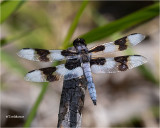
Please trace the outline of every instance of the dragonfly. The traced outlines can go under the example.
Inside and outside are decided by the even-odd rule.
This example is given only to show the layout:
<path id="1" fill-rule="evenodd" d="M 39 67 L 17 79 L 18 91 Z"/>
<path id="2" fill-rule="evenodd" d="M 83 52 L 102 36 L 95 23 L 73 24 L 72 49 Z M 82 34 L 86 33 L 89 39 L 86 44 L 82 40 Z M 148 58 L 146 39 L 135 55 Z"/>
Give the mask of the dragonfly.
<path id="1" fill-rule="evenodd" d="M 87 86 L 90 96 L 91 100 L 92 100 L 94 105 L 96 105 L 97 99 L 96 91 L 94 82 L 93 81 L 92 73 L 113 73 L 122 72 L 132 68 L 137 67 L 147 62 L 146 58 L 140 55 L 130 55 L 114 57 L 110 58 L 104 57 L 94 57 L 94 54 L 101 53 L 111 53 L 125 50 L 129 47 L 134 46 L 141 42 L 146 37 L 142 34 L 138 33 L 134 33 L 116 40 L 115 41 L 102 44 L 96 46 L 89 49 L 86 44 L 84 39 L 80 38 L 75 39 L 73 42 L 73 47 L 71 47 L 65 50 L 51 50 L 41 49 L 25 48 L 21 49 L 18 53 L 19 56 L 28 60 L 35 61 L 49 62 L 66 60 L 66 63 L 58 65 L 58 66 L 43 68 L 31 71 L 26 74 L 25 78 L 27 81 L 38 82 L 52 82 L 60 80 L 63 77 L 64 80 L 68 80 L 81 77 L 84 76 L 87 82 Z"/>

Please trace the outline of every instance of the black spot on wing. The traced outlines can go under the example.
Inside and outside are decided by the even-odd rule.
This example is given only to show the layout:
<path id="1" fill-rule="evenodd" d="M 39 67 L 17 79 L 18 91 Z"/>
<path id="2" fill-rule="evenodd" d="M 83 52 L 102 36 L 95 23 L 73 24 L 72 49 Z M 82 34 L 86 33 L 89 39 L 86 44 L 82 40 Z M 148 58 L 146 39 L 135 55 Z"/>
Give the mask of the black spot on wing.
<path id="1" fill-rule="evenodd" d="M 69 59 L 71 60 L 67 60 L 67 62 L 65 64 L 65 68 L 68 68 L 66 69 L 71 70 L 81 66 L 80 60 L 76 59 Z"/>
<path id="2" fill-rule="evenodd" d="M 129 56 L 118 56 L 120 57 L 116 57 L 113 59 L 117 62 L 122 63 L 126 63 Z"/>
<path id="3" fill-rule="evenodd" d="M 76 52 L 72 52 L 68 50 L 63 50 L 61 53 L 61 55 L 66 56 L 70 56 L 77 55 L 77 53 Z"/>
<path id="4" fill-rule="evenodd" d="M 36 70 L 32 70 L 32 71 L 27 72 L 30 73 L 31 73 L 35 71 Z"/>
<path id="5" fill-rule="evenodd" d="M 142 55 L 131 55 L 134 56 L 139 56 L 140 57 Z"/>
<path id="6" fill-rule="evenodd" d="M 35 49 L 36 52 L 38 56 L 40 61 L 45 61 L 45 62 L 49 61 L 48 55 L 50 54 L 49 50 L 39 49 Z"/>
<path id="7" fill-rule="evenodd" d="M 118 70 L 122 71 L 126 71 L 128 68 L 129 67 L 125 64 L 121 64 L 118 66 Z"/>
<path id="8" fill-rule="evenodd" d="M 126 71 L 128 68 L 127 64 L 128 58 L 130 56 L 119 56 L 121 57 L 116 57 L 113 59 L 117 62 L 121 64 L 119 65 L 118 66 L 118 70 L 121 71 Z"/>
<path id="9" fill-rule="evenodd" d="M 104 50 L 105 48 L 105 46 L 104 45 L 100 45 L 95 47 L 92 49 L 88 51 L 90 52 L 99 52 Z"/>
<path id="10" fill-rule="evenodd" d="M 106 63 L 106 59 L 102 57 L 98 57 L 100 58 L 91 59 L 90 64 L 91 65 L 97 64 L 98 65 L 104 65 Z"/>
<path id="11" fill-rule="evenodd" d="M 124 37 L 115 41 L 114 43 L 115 45 L 119 45 L 119 50 L 121 51 L 127 49 L 127 44 L 126 46 L 127 39 L 126 41 L 127 37 L 127 36 Z"/>
<path id="12" fill-rule="evenodd" d="M 133 33 L 129 35 L 135 35 L 139 33 Z"/>
<path id="13" fill-rule="evenodd" d="M 42 73 L 46 76 L 46 80 L 50 82 L 59 80 L 58 76 L 52 74 L 56 71 L 56 67 L 49 67 L 47 68 L 43 68 L 39 70 L 43 72 Z"/>
<path id="14" fill-rule="evenodd" d="M 30 48 L 23 48 L 23 50 L 32 49 Z"/>
<path id="15" fill-rule="evenodd" d="M 49 68 L 44 68 L 40 69 L 45 75 L 50 74 L 51 74 L 56 71 L 56 67 L 47 67 Z"/>

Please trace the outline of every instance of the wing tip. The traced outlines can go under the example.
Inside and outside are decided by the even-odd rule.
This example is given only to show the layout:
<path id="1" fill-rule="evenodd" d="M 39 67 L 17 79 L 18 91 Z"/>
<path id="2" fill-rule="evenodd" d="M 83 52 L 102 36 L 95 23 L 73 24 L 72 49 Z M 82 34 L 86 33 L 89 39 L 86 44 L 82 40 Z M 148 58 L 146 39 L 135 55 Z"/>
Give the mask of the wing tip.
<path id="1" fill-rule="evenodd" d="M 130 56 L 130 62 L 129 66 L 130 68 L 128 69 L 131 69 L 142 65 L 148 62 L 146 57 L 139 55 L 132 55 L 134 56 Z"/>
<path id="2" fill-rule="evenodd" d="M 31 73 L 27 73 L 25 77 L 24 78 L 25 81 L 36 82 L 34 81 L 33 81 L 31 77 L 30 76 Z"/>
<path id="3" fill-rule="evenodd" d="M 143 56 L 140 56 L 143 58 L 143 62 L 146 63 L 148 62 L 147 58 Z"/>
<path id="4" fill-rule="evenodd" d="M 22 49 L 18 52 L 17 53 L 18 56 L 22 58 L 24 58 L 28 60 L 34 60 L 34 50 L 30 48 L 24 48 Z"/>
<path id="5" fill-rule="evenodd" d="M 28 72 L 24 78 L 26 81 L 35 82 L 45 82 L 43 79 L 42 75 L 40 70 L 34 70 L 29 72 Z"/>
<path id="6" fill-rule="evenodd" d="M 144 40 L 146 36 L 144 34 L 138 33 L 134 33 L 129 36 L 134 36 L 140 38 L 138 39 Z"/>
<path id="7" fill-rule="evenodd" d="M 141 62 L 147 63 L 148 62 L 146 57 L 145 57 L 141 55 L 132 55 L 136 57 L 137 57 L 143 61 Z"/>
<path id="8" fill-rule="evenodd" d="M 139 33 L 135 33 L 130 35 L 129 34 L 128 38 L 130 42 L 133 46 L 136 45 L 145 39 L 145 35 Z"/>
<path id="9" fill-rule="evenodd" d="M 30 77 L 25 76 L 24 79 L 26 81 L 30 81 L 30 82 L 32 81 L 28 78 Z"/>
<path id="10" fill-rule="evenodd" d="M 22 57 L 22 53 L 21 55 L 22 48 L 20 51 L 16 53 L 19 57 Z"/>

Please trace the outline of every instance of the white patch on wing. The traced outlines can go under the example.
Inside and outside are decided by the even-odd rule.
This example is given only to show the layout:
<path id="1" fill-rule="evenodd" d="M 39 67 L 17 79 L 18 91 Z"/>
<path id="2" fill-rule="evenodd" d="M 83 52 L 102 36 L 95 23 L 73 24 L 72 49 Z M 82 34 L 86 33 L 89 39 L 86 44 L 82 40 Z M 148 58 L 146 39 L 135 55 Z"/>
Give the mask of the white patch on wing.
<path id="1" fill-rule="evenodd" d="M 114 68 L 116 64 L 115 60 L 113 59 L 115 58 L 107 58 L 106 61 L 105 66 L 104 64 L 105 68 L 110 69 Z"/>
<path id="2" fill-rule="evenodd" d="M 92 73 L 100 73 L 101 71 L 101 67 L 103 66 L 96 65 L 92 65 L 91 68 Z"/>
<path id="3" fill-rule="evenodd" d="M 120 69 L 119 71 L 118 67 L 120 63 L 115 61 L 114 58 L 106 58 L 106 63 L 103 65 L 97 65 L 95 64 L 91 66 L 91 71 L 94 73 L 113 73 L 120 72 Z M 129 56 L 127 60 L 127 63 L 126 63 L 128 67 L 128 69 L 133 69 L 131 68 L 137 67 L 147 62 L 147 59 L 145 57 L 138 55 L 132 55 L 134 56 Z"/>
<path id="4" fill-rule="evenodd" d="M 133 46 L 136 45 L 142 41 L 145 37 L 144 35 L 140 34 L 133 34 L 126 37 L 128 38 L 128 39 Z"/>
<path id="5" fill-rule="evenodd" d="M 81 67 L 78 67 L 74 69 L 70 70 L 69 70 L 66 68 L 65 68 L 64 64 L 60 65 L 55 67 L 57 68 L 56 73 L 57 73 L 63 76 L 65 76 L 64 80 L 65 79 L 70 79 L 79 77 L 83 75 L 83 71 Z"/>
<path id="6" fill-rule="evenodd" d="M 17 54 L 19 56 L 26 59 L 30 60 L 34 60 L 34 55 L 35 51 L 32 49 L 24 49 L 20 50 Z"/>
<path id="7" fill-rule="evenodd" d="M 117 46 L 112 42 L 104 44 L 105 48 L 104 52 L 106 53 L 111 52 L 117 51 L 118 47 L 119 46 Z"/>
<path id="8" fill-rule="evenodd" d="M 62 50 L 49 50 L 50 54 L 50 60 L 52 61 L 57 60 L 61 60 L 65 58 L 63 55 L 61 55 Z"/>
<path id="9" fill-rule="evenodd" d="M 56 71 L 57 73 L 63 75 L 64 76 L 66 74 L 67 70 L 68 69 L 66 69 L 64 64 L 63 64 L 56 66 L 57 70 Z"/>
<path id="10" fill-rule="evenodd" d="M 113 70 L 116 66 L 116 61 L 115 63 L 114 58 L 107 58 L 106 61 L 107 62 L 103 65 L 97 65 L 95 64 L 91 66 L 91 71 L 94 73 L 108 73 L 112 72 L 112 68 Z"/>
<path id="11" fill-rule="evenodd" d="M 127 62 L 129 69 L 131 69 L 135 67 L 139 66 L 147 62 L 147 59 L 145 57 L 141 56 L 130 56 L 128 60 L 128 64 Z"/>
<path id="12" fill-rule="evenodd" d="M 25 76 L 25 80 L 27 81 L 40 82 L 45 82 L 46 81 L 42 75 L 41 71 L 40 70 L 37 70 L 33 71 L 29 73 Z"/>

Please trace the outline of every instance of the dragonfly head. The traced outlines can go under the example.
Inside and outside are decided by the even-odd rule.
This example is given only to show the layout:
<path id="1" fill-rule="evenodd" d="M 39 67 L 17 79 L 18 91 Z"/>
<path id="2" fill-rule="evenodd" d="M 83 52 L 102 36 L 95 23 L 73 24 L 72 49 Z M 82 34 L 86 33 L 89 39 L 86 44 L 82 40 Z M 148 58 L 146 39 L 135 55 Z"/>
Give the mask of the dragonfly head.
<path id="1" fill-rule="evenodd" d="M 74 47 L 81 46 L 83 45 L 86 46 L 85 41 L 85 40 L 81 38 L 76 38 L 78 39 L 75 39 L 73 43 Z"/>
<path id="2" fill-rule="evenodd" d="M 73 44 L 76 50 L 78 50 L 79 53 L 82 49 L 83 50 L 88 49 L 86 47 L 85 40 L 81 38 L 78 38 L 74 40 Z"/>

